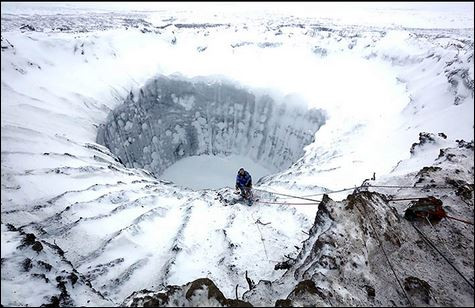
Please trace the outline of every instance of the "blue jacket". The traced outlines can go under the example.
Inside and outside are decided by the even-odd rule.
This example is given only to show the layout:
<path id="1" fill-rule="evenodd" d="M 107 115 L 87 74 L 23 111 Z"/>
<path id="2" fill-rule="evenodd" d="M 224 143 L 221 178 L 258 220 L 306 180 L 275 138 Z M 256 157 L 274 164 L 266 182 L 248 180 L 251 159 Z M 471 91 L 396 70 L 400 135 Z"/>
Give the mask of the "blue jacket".
<path id="1" fill-rule="evenodd" d="M 236 186 L 240 187 L 251 186 L 252 184 L 252 179 L 250 174 L 246 171 L 245 172 L 244 176 L 241 176 L 238 172 L 236 179 Z"/>

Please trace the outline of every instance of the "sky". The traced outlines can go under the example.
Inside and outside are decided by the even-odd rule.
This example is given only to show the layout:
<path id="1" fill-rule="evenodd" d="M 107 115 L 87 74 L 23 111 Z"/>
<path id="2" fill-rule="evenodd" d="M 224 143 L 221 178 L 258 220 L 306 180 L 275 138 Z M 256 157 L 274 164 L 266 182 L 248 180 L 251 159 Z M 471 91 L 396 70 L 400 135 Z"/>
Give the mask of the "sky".
<path id="1" fill-rule="evenodd" d="M 150 22 L 163 20 L 164 14 L 176 17 L 178 22 L 211 22 L 220 23 L 243 18 L 252 19 L 274 16 L 290 16 L 313 19 L 314 22 L 328 22 L 341 25 L 359 25 L 420 28 L 468 28 L 473 29 L 474 2 L 312 2 L 1 2 L 2 13 L 31 15 L 36 14 L 48 15 L 55 14 L 74 14 L 94 12 L 99 12 L 145 13 L 152 16 Z"/>
<path id="2" fill-rule="evenodd" d="M 474 2 L 335 2 L 228 2 L 170 2 L 166 1 L 162 2 L 94 2 L 16 2 L 2 1 L 2 8 L 21 7 L 34 7 L 38 8 L 51 7 L 74 8 L 72 7 L 85 8 L 128 10 L 155 10 L 182 9 L 231 11 L 252 10 L 266 10 L 280 12 L 308 14 L 314 11 L 325 11 L 334 12 L 344 10 L 370 10 L 391 9 L 404 10 L 443 11 L 447 10 L 465 12 L 469 13 L 474 11 Z"/>

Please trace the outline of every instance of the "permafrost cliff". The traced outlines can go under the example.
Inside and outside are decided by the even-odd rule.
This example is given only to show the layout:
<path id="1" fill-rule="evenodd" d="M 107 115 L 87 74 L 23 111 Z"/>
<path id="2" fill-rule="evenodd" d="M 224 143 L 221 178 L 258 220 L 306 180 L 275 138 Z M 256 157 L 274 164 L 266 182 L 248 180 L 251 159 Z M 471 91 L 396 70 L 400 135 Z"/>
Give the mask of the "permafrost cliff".
<path id="1" fill-rule="evenodd" d="M 314 141 L 315 132 L 326 122 L 321 110 L 309 110 L 304 106 L 296 106 L 286 102 L 276 103 L 269 95 L 257 98 L 253 94 L 225 83 L 207 83 L 203 81 L 194 83 L 184 80 L 159 77 L 148 82 L 139 92 L 139 97 L 134 99 L 133 94 L 121 105 L 110 114 L 104 127 L 99 129 L 97 142 L 106 146 L 124 162 L 127 167 L 145 168 L 158 176 L 165 169 L 180 159 L 190 156 L 207 154 L 216 155 L 225 155 L 238 154 L 248 156 L 260 164 L 274 171 L 280 171 L 286 169 L 303 155 L 303 148 Z"/>

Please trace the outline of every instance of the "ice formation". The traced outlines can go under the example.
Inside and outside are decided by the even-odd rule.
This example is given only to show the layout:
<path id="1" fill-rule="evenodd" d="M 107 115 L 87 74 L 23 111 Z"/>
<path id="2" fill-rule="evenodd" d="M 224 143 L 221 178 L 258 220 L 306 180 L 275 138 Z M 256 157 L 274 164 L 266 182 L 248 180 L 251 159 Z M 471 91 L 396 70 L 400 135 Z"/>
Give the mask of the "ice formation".
<path id="1" fill-rule="evenodd" d="M 114 110 L 109 116 L 105 125 L 99 129 L 97 142 L 106 146 L 124 162 L 127 167 L 145 168 L 158 176 L 167 168 L 178 160 L 189 156 L 204 155 L 241 155 L 248 156 L 261 165 L 276 172 L 286 169 L 303 155 L 303 148 L 314 141 L 315 132 L 326 122 L 322 110 L 310 109 L 284 101 L 278 104 L 268 94 L 258 97 L 247 91 L 225 83 L 192 82 L 184 80 L 159 77 L 150 81 L 140 90 L 138 99 L 131 94 L 125 102 Z"/>
<path id="2" fill-rule="evenodd" d="M 394 4 L 371 10 L 367 4 L 336 9 L 286 6 L 284 10 L 259 9 L 221 10 L 197 14 L 200 8 L 141 10 L 143 4 L 115 5 L 115 9 L 101 4 L 26 4 L 2 2 L 1 69 L 1 169 L 1 305 L 6 306 L 216 305 L 324 305 L 339 306 L 428 305 L 473 306 L 473 226 L 446 219 L 432 226 L 423 221 L 412 224 L 402 216 L 412 201 L 391 201 L 396 198 L 433 196 L 441 201 L 447 214 L 473 222 L 473 139 L 474 133 L 473 4 L 415 4 L 412 10 Z M 227 202 L 235 196 L 229 188 L 195 190 L 159 178 L 166 168 L 199 154 L 246 157 L 273 172 L 254 184 L 260 201 L 253 206 Z M 468 281 L 427 244 L 413 226 L 423 231 Z M 307 196 L 306 201 L 288 196 Z"/>

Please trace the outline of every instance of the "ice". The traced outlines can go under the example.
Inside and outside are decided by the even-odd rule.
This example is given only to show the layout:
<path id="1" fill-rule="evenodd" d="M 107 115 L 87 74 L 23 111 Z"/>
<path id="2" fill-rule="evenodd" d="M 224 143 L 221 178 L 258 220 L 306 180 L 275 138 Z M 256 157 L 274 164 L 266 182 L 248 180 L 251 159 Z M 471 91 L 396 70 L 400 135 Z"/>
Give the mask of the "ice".
<path id="1" fill-rule="evenodd" d="M 101 126 L 98 132 L 97 141 L 108 147 L 128 166 L 144 168 L 159 176 L 167 167 L 181 159 L 196 155 L 247 156 L 264 167 L 275 172 L 287 168 L 302 156 L 304 147 L 314 141 L 314 134 L 325 122 L 325 114 L 321 109 L 303 107 L 305 103 L 290 95 L 277 100 L 265 93 L 255 94 L 255 91 L 239 88 L 231 83 L 206 81 L 198 78 L 193 80 L 176 77 L 172 78 L 160 76 L 151 80 L 142 88 L 137 102 L 130 97 L 110 113 L 105 124 Z M 125 127 L 117 126 L 119 116 L 127 120 Z M 193 102 L 183 106 L 182 101 Z M 145 123 L 150 129 L 142 130 Z"/>
<path id="2" fill-rule="evenodd" d="M 159 178 L 169 180 L 176 184 L 194 189 L 215 189 L 225 187 L 234 187 L 235 183 L 235 178 L 238 170 L 242 167 L 250 173 L 255 184 L 261 177 L 274 173 L 266 169 L 258 164 L 248 157 L 236 155 L 225 156 L 203 155 L 198 156 L 193 156 L 182 159 L 178 161 L 166 169 Z"/>

